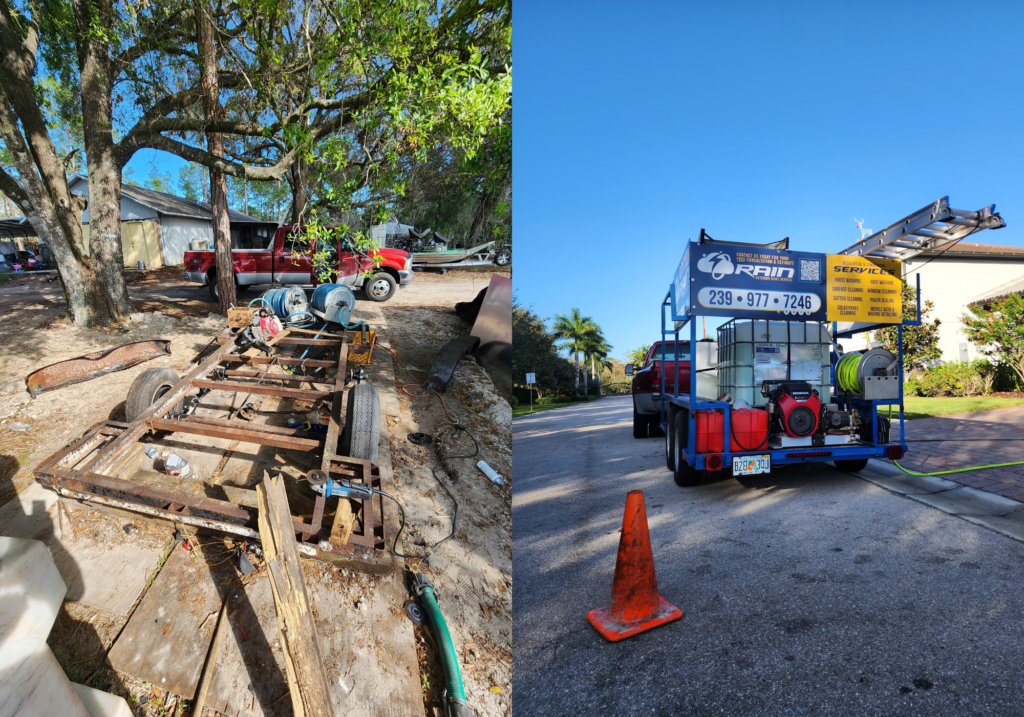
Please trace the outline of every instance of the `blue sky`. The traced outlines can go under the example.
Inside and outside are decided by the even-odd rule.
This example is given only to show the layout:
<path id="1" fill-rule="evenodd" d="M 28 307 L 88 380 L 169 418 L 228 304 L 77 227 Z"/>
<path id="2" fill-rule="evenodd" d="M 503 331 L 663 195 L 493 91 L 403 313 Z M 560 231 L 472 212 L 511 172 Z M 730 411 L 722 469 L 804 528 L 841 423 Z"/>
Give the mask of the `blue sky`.
<path id="1" fill-rule="evenodd" d="M 659 337 L 659 305 L 688 239 L 697 240 L 702 226 L 715 238 L 764 243 L 790 236 L 792 249 L 834 253 L 859 238 L 855 217 L 876 231 L 947 194 L 955 208 L 975 210 L 993 202 L 1009 226 L 971 238 L 985 244 L 1024 245 L 1024 3 L 831 2 L 827 3 L 623 3 L 515 1 L 514 207 L 515 245 L 514 287 L 520 301 L 546 317 L 578 307 L 603 327 L 616 356 Z"/>

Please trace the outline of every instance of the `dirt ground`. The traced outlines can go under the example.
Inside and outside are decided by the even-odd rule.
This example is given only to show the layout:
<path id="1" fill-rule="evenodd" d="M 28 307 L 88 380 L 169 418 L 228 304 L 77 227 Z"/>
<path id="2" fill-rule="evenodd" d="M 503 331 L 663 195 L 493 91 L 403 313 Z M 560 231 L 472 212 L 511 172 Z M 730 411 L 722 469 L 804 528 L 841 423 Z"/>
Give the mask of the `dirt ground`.
<path id="1" fill-rule="evenodd" d="M 460 658 L 470 706 L 480 715 L 511 715 L 511 410 L 482 369 L 469 357 L 462 360 L 442 400 L 419 386 L 441 345 L 471 328 L 452 313 L 455 301 L 469 301 L 489 282 L 489 273 L 451 272 L 447 275 L 417 274 L 413 284 L 384 305 L 360 300 L 355 313 L 379 330 L 378 350 L 392 352 L 397 406 L 385 412 L 396 493 L 404 508 L 407 523 L 398 549 L 409 556 L 405 569 L 429 574 Z M 18 279 L 0 286 L 0 304 L 6 319 L 0 330 L 4 348 L 0 355 L 0 506 L 32 483 L 32 468 L 99 420 L 119 418 L 129 385 L 143 369 L 165 365 L 182 374 L 190 370 L 190 362 L 227 323 L 215 310 L 206 289 L 180 281 L 180 268 L 169 268 L 132 276 L 128 287 L 140 319 L 110 329 L 78 329 L 65 320 L 59 282 L 47 282 L 46 276 Z M 130 619 L 68 600 L 51 635 L 51 646 L 70 677 L 127 696 L 136 715 L 182 714 L 185 705 L 177 697 L 102 665 L 104 654 Z M 172 355 L 88 382 L 45 393 L 33 401 L 25 390 L 24 377 L 37 368 L 103 348 L 154 338 L 170 339 Z M 443 682 L 438 657 L 422 628 L 414 629 L 426 713 L 439 712 Z M 350 570 L 334 572 L 316 590 L 326 596 L 344 572 L 344 596 L 372 594 L 376 579 Z M 435 445 L 417 446 L 406 439 L 414 431 L 441 437 L 447 456 L 458 456 L 439 466 Z M 121 530 L 121 521 L 76 508 L 74 520 Z M 506 479 L 503 486 L 494 485 L 474 464 L 482 458 Z M 458 500 L 458 520 L 453 538 L 431 548 L 451 533 L 454 505 L 445 488 Z M 241 296 L 246 301 L 260 294 L 251 290 Z M 169 531 L 160 537 L 172 549 Z"/>

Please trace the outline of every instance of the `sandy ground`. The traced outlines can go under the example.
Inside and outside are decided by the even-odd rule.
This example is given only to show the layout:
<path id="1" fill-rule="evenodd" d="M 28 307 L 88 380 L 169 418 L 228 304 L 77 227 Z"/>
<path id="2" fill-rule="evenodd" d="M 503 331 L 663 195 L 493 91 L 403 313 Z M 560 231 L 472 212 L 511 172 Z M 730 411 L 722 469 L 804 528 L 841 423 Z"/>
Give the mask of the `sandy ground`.
<path id="1" fill-rule="evenodd" d="M 398 407 L 386 416 L 397 493 L 405 508 L 407 523 L 400 548 L 412 557 L 406 567 L 430 575 L 458 652 L 470 704 L 480 715 L 511 715 L 511 410 L 503 398 L 496 394 L 488 376 L 471 358 L 462 359 L 442 403 L 438 395 L 423 396 L 419 385 L 439 348 L 449 339 L 470 329 L 452 313 L 455 301 L 469 301 L 488 284 L 489 274 L 452 272 L 446 275 L 417 274 L 414 283 L 384 305 L 361 300 L 355 313 L 380 331 L 380 350 L 393 352 Z M 213 310 L 207 290 L 178 281 L 178 270 L 165 269 L 136 277 L 128 288 L 137 309 L 147 313 L 146 320 L 108 329 L 73 328 L 65 319 L 59 284 L 38 278 L 22 279 L 0 286 L 0 303 L 6 318 L 0 332 L 4 347 L 0 355 L 0 506 L 32 483 L 31 471 L 39 462 L 98 421 L 119 417 L 129 385 L 143 369 L 164 365 L 184 374 L 190 361 L 226 324 Z M 76 679 L 126 695 L 137 714 L 180 714 L 177 701 L 138 681 L 99 665 L 103 653 L 128 620 L 69 600 L 66 604 L 51 642 L 64 668 Z M 99 379 L 45 393 L 33 401 L 25 390 L 24 377 L 37 368 L 99 349 L 152 338 L 171 339 L 171 355 Z M 415 629 L 424 701 L 428 714 L 439 708 L 443 679 L 432 644 L 419 628 Z M 405 440 L 410 432 L 447 433 L 448 455 L 473 454 L 475 439 L 479 455 L 453 459 L 431 472 L 438 460 L 434 446 L 419 447 Z M 434 549 L 429 548 L 449 534 L 454 506 L 439 481 L 460 501 L 456 536 Z M 505 487 L 492 484 L 474 465 L 481 458 L 507 479 Z M 346 593 L 373 590 L 371 577 L 354 575 L 346 580 Z M 104 519 L 81 510 L 88 520 L 100 525 Z M 466 426 L 470 434 L 452 429 L 452 420 Z M 11 424 L 28 424 L 28 430 L 12 430 Z M 251 290 L 241 297 L 247 300 L 260 294 Z"/>

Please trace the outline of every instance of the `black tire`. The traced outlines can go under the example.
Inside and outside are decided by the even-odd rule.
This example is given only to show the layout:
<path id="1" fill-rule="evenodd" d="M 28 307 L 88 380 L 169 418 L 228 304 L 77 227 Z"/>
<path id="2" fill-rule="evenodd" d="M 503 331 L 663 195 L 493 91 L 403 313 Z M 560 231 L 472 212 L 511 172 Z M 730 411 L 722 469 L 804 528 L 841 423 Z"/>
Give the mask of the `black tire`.
<path id="1" fill-rule="evenodd" d="M 866 468 L 868 462 L 868 458 L 860 458 L 862 459 L 834 460 L 834 465 L 840 470 L 851 472 L 858 472 Z"/>
<path id="2" fill-rule="evenodd" d="M 349 391 L 347 400 L 346 421 L 341 440 L 341 454 L 350 457 L 367 460 L 374 464 L 377 460 L 380 436 L 381 412 L 379 396 L 373 386 L 368 383 L 358 383 Z"/>
<path id="3" fill-rule="evenodd" d="M 384 273 L 379 273 L 368 279 L 364 283 L 363 288 L 364 292 L 368 299 L 377 302 L 384 302 L 390 299 L 396 292 L 398 285 L 397 281 L 390 274 Z"/>
<path id="4" fill-rule="evenodd" d="M 674 454 L 675 460 L 674 479 L 676 484 L 681 487 L 689 487 L 697 484 L 703 476 L 703 472 L 692 468 L 686 461 L 684 450 L 688 444 L 688 434 L 689 424 L 687 411 L 682 410 L 677 415 L 674 421 L 675 435 L 675 449 Z"/>
<path id="5" fill-rule="evenodd" d="M 634 405 L 633 418 L 633 438 L 638 439 L 647 438 L 649 427 L 648 417 L 642 414 L 638 414 Z"/>
<path id="6" fill-rule="evenodd" d="M 653 438 L 659 438 L 664 436 L 660 425 L 661 419 L 661 414 L 659 410 L 659 413 L 649 417 L 649 436 Z"/>
<path id="7" fill-rule="evenodd" d="M 675 472 L 675 430 L 674 421 L 677 411 L 674 406 L 669 406 L 666 417 L 665 443 L 666 459 L 666 466 L 669 471 Z"/>
<path id="8" fill-rule="evenodd" d="M 211 298 L 215 303 L 219 303 L 219 291 L 216 274 L 212 272 L 208 276 L 208 288 Z M 245 289 L 238 283 L 237 276 L 235 279 L 235 287 L 236 295 L 240 294 Z"/>
<path id="9" fill-rule="evenodd" d="M 174 386 L 180 381 L 179 376 L 169 368 L 149 368 L 140 373 L 134 381 L 128 391 L 125 403 L 125 417 L 128 422 L 133 422 L 153 405 Z"/>
<path id="10" fill-rule="evenodd" d="M 510 249 L 501 249 L 496 254 L 494 262 L 498 266 L 507 266 L 511 263 L 512 253 Z"/>

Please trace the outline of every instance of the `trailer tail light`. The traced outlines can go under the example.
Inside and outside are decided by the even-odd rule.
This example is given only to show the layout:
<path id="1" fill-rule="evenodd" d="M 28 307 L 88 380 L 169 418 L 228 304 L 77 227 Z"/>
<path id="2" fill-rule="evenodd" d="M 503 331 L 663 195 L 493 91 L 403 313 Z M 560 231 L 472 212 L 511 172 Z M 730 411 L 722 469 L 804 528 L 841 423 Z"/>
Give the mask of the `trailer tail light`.
<path id="1" fill-rule="evenodd" d="M 706 468 L 710 471 L 716 471 L 721 469 L 723 464 L 722 456 L 718 454 L 713 454 L 706 457 Z"/>
<path id="2" fill-rule="evenodd" d="M 903 458 L 903 447 L 898 445 L 888 446 L 887 453 L 887 457 L 891 460 L 898 460 Z"/>
<path id="3" fill-rule="evenodd" d="M 785 457 L 789 458 L 821 457 L 832 456 L 832 451 L 816 451 L 814 452 L 803 452 L 787 453 Z"/>

